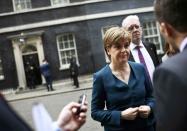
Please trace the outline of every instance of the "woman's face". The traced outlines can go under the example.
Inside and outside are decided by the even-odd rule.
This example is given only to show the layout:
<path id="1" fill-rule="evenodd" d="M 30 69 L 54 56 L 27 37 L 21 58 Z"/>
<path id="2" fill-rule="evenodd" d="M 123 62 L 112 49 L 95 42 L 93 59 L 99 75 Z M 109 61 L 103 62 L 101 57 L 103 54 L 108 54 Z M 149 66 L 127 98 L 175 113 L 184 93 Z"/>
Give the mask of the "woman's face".
<path id="1" fill-rule="evenodd" d="M 128 62 L 128 58 L 129 58 L 130 51 L 129 47 L 130 43 L 128 39 L 120 39 L 118 43 L 114 44 L 110 47 L 109 47 L 107 51 L 108 51 L 108 56 L 109 54 L 111 58 L 111 62 L 117 64 Z"/>

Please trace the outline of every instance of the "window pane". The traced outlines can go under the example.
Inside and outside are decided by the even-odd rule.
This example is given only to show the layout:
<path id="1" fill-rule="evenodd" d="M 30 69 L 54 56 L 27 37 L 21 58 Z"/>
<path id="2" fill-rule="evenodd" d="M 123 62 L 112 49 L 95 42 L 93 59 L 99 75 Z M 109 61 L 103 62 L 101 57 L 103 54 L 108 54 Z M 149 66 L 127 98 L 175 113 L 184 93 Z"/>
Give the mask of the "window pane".
<path id="1" fill-rule="evenodd" d="M 65 56 L 65 52 L 61 51 L 61 57 L 64 58 Z"/>
<path id="2" fill-rule="evenodd" d="M 151 26 L 151 23 L 149 21 L 147 25 L 150 29 Z"/>
<path id="3" fill-rule="evenodd" d="M 62 60 L 62 64 L 66 64 L 66 61 L 64 57 Z"/>
<path id="4" fill-rule="evenodd" d="M 72 41 L 70 41 L 70 48 L 73 48 L 74 46 L 74 42 Z"/>
<path id="5" fill-rule="evenodd" d="M 20 10 L 21 10 L 21 5 L 20 4 L 16 4 L 15 7 L 17 11 Z"/>
<path id="6" fill-rule="evenodd" d="M 61 43 L 62 43 L 63 39 L 63 37 L 62 36 L 58 36 L 60 37 L 56 37 L 58 38 L 58 42 Z"/>
<path id="7" fill-rule="evenodd" d="M 59 43 L 59 48 L 62 49 L 64 48 L 63 43 Z"/>
<path id="8" fill-rule="evenodd" d="M 66 55 L 67 57 L 71 57 L 71 52 L 70 51 L 66 51 Z"/>
<path id="9" fill-rule="evenodd" d="M 64 34 L 63 41 L 67 41 L 68 39 L 66 34 L 65 36 Z"/>
<path id="10" fill-rule="evenodd" d="M 65 48 L 66 48 L 70 47 L 68 46 L 68 42 L 66 42 L 68 41 L 64 42 Z"/>
<path id="11" fill-rule="evenodd" d="M 14 5 L 15 3 L 14 7 L 15 5 L 15 10 L 18 11 L 28 9 L 32 8 L 31 7 L 31 0 L 14 0 Z"/>
<path id="12" fill-rule="evenodd" d="M 148 36 L 146 35 L 148 34 L 146 29 L 144 29 L 144 35 Z"/>
<path id="13" fill-rule="evenodd" d="M 156 27 L 154 30 L 154 34 L 158 34 L 157 31 Z"/>
<path id="14" fill-rule="evenodd" d="M 24 47 L 23 45 L 22 52 L 23 53 L 28 53 L 31 52 L 29 53 L 36 52 L 37 51 L 36 47 L 32 45 L 25 45 Z"/>
<path id="15" fill-rule="evenodd" d="M 143 24 L 143 28 L 145 29 L 146 28 L 146 24 L 144 22 Z"/>
<path id="16" fill-rule="evenodd" d="M 52 5 L 58 5 L 62 4 L 69 3 L 69 0 L 52 0 Z"/>
<path id="17" fill-rule="evenodd" d="M 53 0 L 53 4 L 58 4 L 59 2 L 59 0 Z"/>
<path id="18" fill-rule="evenodd" d="M 27 1 L 26 6 L 29 10 L 31 8 L 31 4 L 32 3 L 28 2 Z"/>
<path id="19" fill-rule="evenodd" d="M 153 36 L 153 33 L 151 29 L 149 31 L 151 36 L 152 34 Z"/>
<path id="20" fill-rule="evenodd" d="M 26 9 L 27 5 L 26 7 L 25 3 L 21 3 L 20 6 L 21 4 L 21 9 Z"/>

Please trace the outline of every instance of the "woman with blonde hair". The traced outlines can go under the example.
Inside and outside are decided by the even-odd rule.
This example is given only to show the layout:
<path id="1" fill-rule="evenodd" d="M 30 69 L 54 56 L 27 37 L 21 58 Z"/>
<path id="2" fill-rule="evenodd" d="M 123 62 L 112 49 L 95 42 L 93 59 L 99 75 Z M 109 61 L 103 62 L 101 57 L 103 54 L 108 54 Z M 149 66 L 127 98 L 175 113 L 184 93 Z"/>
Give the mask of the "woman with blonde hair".
<path id="1" fill-rule="evenodd" d="M 129 56 L 130 52 L 129 46 L 131 41 L 131 37 L 130 33 L 123 28 L 119 27 L 113 27 L 106 31 L 104 38 L 104 46 L 106 53 L 110 59 L 110 63 L 108 64 L 99 71 L 94 74 L 93 79 L 93 86 L 91 108 L 91 115 L 94 120 L 101 122 L 101 125 L 103 125 L 105 131 L 154 131 L 154 125 L 155 121 L 153 113 L 155 102 L 152 96 L 152 91 L 153 89 L 145 70 L 144 65 L 133 62 L 128 61 Z"/>

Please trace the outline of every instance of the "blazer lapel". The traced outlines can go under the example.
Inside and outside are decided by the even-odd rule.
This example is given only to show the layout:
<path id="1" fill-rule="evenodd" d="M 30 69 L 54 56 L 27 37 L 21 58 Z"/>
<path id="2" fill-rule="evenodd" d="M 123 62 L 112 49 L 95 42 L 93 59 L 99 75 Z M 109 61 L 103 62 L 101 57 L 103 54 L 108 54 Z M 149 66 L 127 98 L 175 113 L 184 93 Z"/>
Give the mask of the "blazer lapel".
<path id="1" fill-rule="evenodd" d="M 130 62 L 128 62 L 131 68 L 131 75 L 130 76 L 128 85 L 131 87 L 133 87 L 137 82 L 137 77 L 136 79 L 137 74 L 136 70 L 132 62 L 128 61 Z"/>
<path id="2" fill-rule="evenodd" d="M 137 82 L 137 77 L 138 75 L 137 70 L 134 65 L 134 62 L 130 62 L 130 61 L 128 62 L 131 68 L 131 72 L 128 84 L 127 84 L 124 82 L 123 82 L 113 75 L 111 70 L 109 66 L 107 66 L 107 70 L 106 68 L 104 75 L 104 78 L 103 78 L 106 85 L 114 86 L 120 88 L 124 88 L 125 85 L 125 87 L 130 86 L 130 87 L 134 86 Z"/>
<path id="3" fill-rule="evenodd" d="M 148 46 L 149 45 L 144 44 L 144 45 L 146 49 L 150 55 L 153 61 L 154 58 L 153 57 L 153 48 Z"/>
<path id="4" fill-rule="evenodd" d="M 155 67 L 159 64 L 159 61 L 157 57 L 157 53 L 155 51 L 157 50 L 155 49 L 154 48 L 151 44 L 150 46 L 149 43 L 143 43 L 151 58 Z M 155 48 L 156 48 L 156 47 L 155 46 Z"/>
<path id="5" fill-rule="evenodd" d="M 129 60 L 130 61 L 131 61 L 135 62 L 134 58 L 131 52 L 130 51 Z"/>
<path id="6" fill-rule="evenodd" d="M 106 83 L 103 83 L 107 85 L 107 87 L 110 86 L 114 87 L 114 86 L 119 88 L 123 88 L 124 86 L 128 86 L 126 83 L 120 80 L 114 75 L 113 74 L 109 66 L 107 64 L 107 67 L 103 76 L 104 76 L 103 80 L 104 79 L 103 81 Z"/>

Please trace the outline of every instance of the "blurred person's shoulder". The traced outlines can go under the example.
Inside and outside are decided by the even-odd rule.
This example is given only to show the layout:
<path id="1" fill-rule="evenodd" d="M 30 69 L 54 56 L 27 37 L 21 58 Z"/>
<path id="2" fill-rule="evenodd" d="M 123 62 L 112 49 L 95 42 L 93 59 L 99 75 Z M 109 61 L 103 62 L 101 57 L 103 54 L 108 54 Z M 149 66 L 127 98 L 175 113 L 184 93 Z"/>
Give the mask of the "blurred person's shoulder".
<path id="1" fill-rule="evenodd" d="M 178 73 L 184 72 L 186 71 L 187 73 L 186 67 L 187 63 L 187 50 L 184 51 L 175 55 L 171 57 L 170 57 L 156 68 L 156 70 L 164 69 L 172 72 L 180 72 Z"/>

